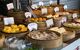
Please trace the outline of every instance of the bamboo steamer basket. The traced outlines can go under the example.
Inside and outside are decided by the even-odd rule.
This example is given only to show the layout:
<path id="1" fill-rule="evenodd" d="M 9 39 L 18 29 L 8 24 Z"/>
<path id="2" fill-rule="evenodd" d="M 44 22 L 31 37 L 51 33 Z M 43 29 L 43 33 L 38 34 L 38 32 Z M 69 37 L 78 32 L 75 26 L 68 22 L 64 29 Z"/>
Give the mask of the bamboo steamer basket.
<path id="1" fill-rule="evenodd" d="M 70 9 L 68 10 L 64 10 L 67 12 L 72 13 L 70 14 L 77 13 L 79 18 L 80 14 L 80 10 Z"/>
<path id="2" fill-rule="evenodd" d="M 77 30 L 76 32 L 77 34 L 80 33 L 80 30 Z"/>
<path id="3" fill-rule="evenodd" d="M 11 25 L 4 25 L 1 31 L 2 34 L 6 36 L 4 37 L 23 37 L 29 32 L 27 31 L 21 32 L 9 33 L 3 31 L 4 27 L 5 26 L 9 26 Z"/>
<path id="4" fill-rule="evenodd" d="M 54 14 L 55 13 L 53 9 L 55 8 L 53 7 L 49 7 L 51 6 L 47 7 L 48 11 L 48 14 Z"/>
<path id="5" fill-rule="evenodd" d="M 46 30 L 46 26 L 47 28 L 46 23 L 45 21 L 38 21 L 40 20 L 36 21 L 31 21 L 28 19 L 26 19 L 24 24 L 27 25 L 31 23 L 36 23 L 38 26 L 38 30 Z M 35 20 L 36 20 L 36 19 L 35 18 Z"/>
<path id="6" fill-rule="evenodd" d="M 25 21 L 25 25 L 28 25 L 30 23 L 37 23 L 38 25 L 38 30 L 46 30 L 47 28 L 46 23 L 44 22 L 28 22 L 26 23 Z"/>
<path id="7" fill-rule="evenodd" d="M 76 37 L 75 36 L 76 32 L 74 31 L 66 31 L 68 32 L 64 32 L 63 35 L 63 40 L 64 42 L 72 39 Z"/>
<path id="8" fill-rule="evenodd" d="M 72 9 L 67 9 L 69 10 L 64 10 L 71 13 L 80 13 L 80 10 Z"/>
<path id="9" fill-rule="evenodd" d="M 72 22 L 67 22 L 63 24 L 63 26 L 67 31 L 77 31 L 77 30 L 80 30 L 80 27 L 72 25 L 70 26 L 70 25 L 68 25 L 68 23 L 70 24 L 70 23 L 72 23 Z M 74 23 L 74 22 L 73 23 Z"/>
<path id="10" fill-rule="evenodd" d="M 59 17 L 54 19 L 54 23 L 56 27 L 61 27 L 62 26 L 61 19 L 62 21 L 62 17 Z"/>
<path id="11" fill-rule="evenodd" d="M 37 15 L 37 16 L 41 16 L 44 15 L 43 13 L 42 15 L 41 9 L 43 8 L 47 8 L 47 14 L 52 14 L 56 13 L 53 11 L 53 7 L 47 6 L 43 6 L 45 7 L 41 7 L 38 9 L 33 10 L 33 13 Z M 45 14 L 45 15 L 46 15 L 46 14 Z"/>
<path id="12" fill-rule="evenodd" d="M 61 46 L 62 46 L 63 42 L 62 41 L 62 35 L 60 33 L 48 30 L 45 31 L 49 32 L 53 32 L 56 33 L 59 37 L 57 39 L 49 40 L 39 40 L 33 39 L 28 36 L 28 40 L 34 45 L 39 46 L 41 48 L 57 48 Z"/>
<path id="13" fill-rule="evenodd" d="M 70 15 L 67 15 L 67 20 L 68 22 L 72 22 L 73 21 L 72 14 L 68 14 Z"/>
<path id="14" fill-rule="evenodd" d="M 38 16 L 41 16 L 41 10 L 39 9 L 35 10 L 32 10 L 33 13 Z"/>
<path id="15" fill-rule="evenodd" d="M 8 12 L 8 15 L 12 17 L 14 17 L 15 22 L 17 23 L 21 22 L 22 23 L 25 18 L 24 12 L 19 10 L 14 11 L 12 10 Z"/>
<path id="16" fill-rule="evenodd" d="M 68 31 L 76 31 L 80 30 L 80 28 L 73 28 L 64 26 L 64 28 Z"/>
<path id="17" fill-rule="evenodd" d="M 46 30 L 47 28 L 46 23 L 44 22 L 37 22 L 38 26 L 38 30 Z"/>

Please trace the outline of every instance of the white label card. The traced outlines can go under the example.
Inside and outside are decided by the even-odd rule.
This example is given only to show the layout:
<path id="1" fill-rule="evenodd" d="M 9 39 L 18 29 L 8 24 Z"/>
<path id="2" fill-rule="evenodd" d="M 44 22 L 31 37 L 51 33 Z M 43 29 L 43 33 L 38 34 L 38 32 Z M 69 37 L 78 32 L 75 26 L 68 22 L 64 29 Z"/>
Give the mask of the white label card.
<path id="1" fill-rule="evenodd" d="M 30 17 L 31 19 L 32 15 L 30 12 L 25 12 L 25 14 L 26 18 Z"/>
<path id="2" fill-rule="evenodd" d="M 43 6 L 45 4 L 42 2 L 43 1 L 39 2 L 39 6 Z"/>
<path id="3" fill-rule="evenodd" d="M 33 8 L 31 9 L 35 9 L 39 7 L 35 4 L 34 3 L 31 7 Z"/>
<path id="4" fill-rule="evenodd" d="M 61 23 L 67 22 L 67 18 L 66 17 L 62 17 Z"/>
<path id="5" fill-rule="evenodd" d="M 9 10 L 14 9 L 14 7 L 13 3 L 11 3 L 7 4 L 8 11 Z"/>
<path id="6" fill-rule="evenodd" d="M 47 8 L 42 8 L 41 10 L 42 14 L 47 14 Z"/>
<path id="7" fill-rule="evenodd" d="M 78 14 L 77 13 L 73 13 L 72 18 L 73 16 L 73 19 L 78 17 Z"/>
<path id="8" fill-rule="evenodd" d="M 64 5 L 64 9 L 67 9 L 69 7 L 66 5 Z"/>
<path id="9" fill-rule="evenodd" d="M 49 27 L 54 25 L 53 19 L 50 19 L 46 21 L 47 26 L 49 29 Z"/>
<path id="10" fill-rule="evenodd" d="M 8 17 L 4 18 L 4 25 L 14 24 L 14 18 L 12 17 Z"/>
<path id="11" fill-rule="evenodd" d="M 48 3 L 53 4 L 53 1 L 52 0 Z"/>
<path id="12" fill-rule="evenodd" d="M 54 10 L 56 12 L 60 11 L 59 10 L 59 7 L 55 7 Z"/>
<path id="13" fill-rule="evenodd" d="M 38 27 L 38 24 L 36 23 L 31 23 L 29 24 L 28 25 L 28 29 L 31 31 L 35 29 L 36 31 Z"/>

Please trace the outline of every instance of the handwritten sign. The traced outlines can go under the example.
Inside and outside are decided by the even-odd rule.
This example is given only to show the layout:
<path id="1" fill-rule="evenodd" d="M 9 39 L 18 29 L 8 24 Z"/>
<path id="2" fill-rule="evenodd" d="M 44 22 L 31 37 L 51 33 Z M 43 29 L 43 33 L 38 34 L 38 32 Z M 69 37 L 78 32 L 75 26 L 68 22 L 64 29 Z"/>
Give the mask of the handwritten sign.
<path id="1" fill-rule="evenodd" d="M 43 6 L 45 4 L 42 2 L 43 1 L 39 2 L 39 6 Z"/>
<path id="2" fill-rule="evenodd" d="M 28 25 L 28 29 L 31 31 L 35 29 L 36 31 L 38 27 L 38 24 L 36 23 L 31 23 L 29 24 Z"/>
<path id="3" fill-rule="evenodd" d="M 50 19 L 46 21 L 47 26 L 49 29 L 49 27 L 54 25 L 53 19 Z"/>
<path id="4" fill-rule="evenodd" d="M 37 9 L 39 7 L 35 4 L 34 3 L 31 7 L 33 8 L 31 9 Z"/>
<path id="5" fill-rule="evenodd" d="M 7 17 L 3 19 L 4 21 L 4 25 L 14 24 L 14 18 L 12 17 Z"/>
<path id="6" fill-rule="evenodd" d="M 59 10 L 59 7 L 55 7 L 54 10 L 56 12 L 60 11 Z"/>
<path id="7" fill-rule="evenodd" d="M 11 3 L 7 4 L 8 11 L 9 10 L 14 9 L 14 7 L 13 3 Z"/>
<path id="8" fill-rule="evenodd" d="M 67 18 L 66 17 L 62 17 L 61 23 L 67 22 Z"/>
<path id="9" fill-rule="evenodd" d="M 47 14 L 47 8 L 42 8 L 41 10 L 42 14 Z"/>
<path id="10" fill-rule="evenodd" d="M 72 18 L 73 16 L 73 19 L 78 17 L 78 14 L 77 13 L 73 13 Z"/>
<path id="11" fill-rule="evenodd" d="M 50 2 L 48 3 L 53 4 L 53 1 L 51 0 L 50 1 Z"/>
<path id="12" fill-rule="evenodd" d="M 32 15 L 30 12 L 25 12 L 25 14 L 26 18 L 30 17 L 31 19 Z"/>
<path id="13" fill-rule="evenodd" d="M 66 5 L 64 5 L 64 9 L 68 9 L 68 6 Z"/>

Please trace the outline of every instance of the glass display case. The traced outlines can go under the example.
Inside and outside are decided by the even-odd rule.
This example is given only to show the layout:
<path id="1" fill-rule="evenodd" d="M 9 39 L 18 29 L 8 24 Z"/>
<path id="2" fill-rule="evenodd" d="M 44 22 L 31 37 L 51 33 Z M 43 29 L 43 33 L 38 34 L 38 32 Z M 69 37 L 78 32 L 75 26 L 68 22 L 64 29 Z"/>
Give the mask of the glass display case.
<path id="1" fill-rule="evenodd" d="M 68 8 L 69 8 L 73 8 L 77 6 L 73 6 L 72 6 L 75 2 L 74 1 L 72 2 L 72 0 L 70 0 L 70 3 L 69 0 L 9 0 L 11 1 L 7 0 L 5 0 L 8 5 L 10 3 L 13 3 L 13 7 L 15 8 L 8 10 L 8 15 L 6 18 L 5 15 L 3 19 L 1 14 L 0 17 L 1 17 L 0 19 L 0 46 L 3 50 L 60 50 L 65 47 L 64 44 L 66 44 L 66 46 L 71 44 L 71 43 L 75 41 L 80 38 L 80 17 L 77 15 L 80 14 L 80 12 L 75 10 L 76 11 L 72 10 L 68 10 Z M 4 25 L 6 24 L 4 22 L 8 23 L 8 25 Z M 74 48 L 78 48 L 77 47 L 79 48 L 80 47 L 78 46 Z M 6 13 L 5 10 L 4 13 Z M 75 46 L 77 44 L 76 42 Z M 3 28 L 1 28 L 2 27 L 3 25 Z M 8 3 L 8 2 L 8 1 L 10 2 Z M 79 1 L 75 1 L 77 2 Z M 13 20 L 15 21 L 12 21 Z"/>

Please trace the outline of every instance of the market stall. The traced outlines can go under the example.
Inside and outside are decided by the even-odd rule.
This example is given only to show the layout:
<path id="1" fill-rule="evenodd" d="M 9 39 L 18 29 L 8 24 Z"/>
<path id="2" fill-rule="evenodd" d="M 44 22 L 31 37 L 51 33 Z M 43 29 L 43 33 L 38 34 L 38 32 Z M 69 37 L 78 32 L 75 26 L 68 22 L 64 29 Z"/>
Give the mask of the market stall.
<path id="1" fill-rule="evenodd" d="M 0 26 L 1 24 L 0 29 L 0 46 L 2 49 L 3 50 L 7 50 L 5 49 L 10 50 L 65 50 L 63 49 L 67 47 L 66 46 L 70 45 L 71 43 L 80 38 L 79 36 L 80 36 L 80 10 L 67 9 L 67 8 L 68 7 L 63 4 L 58 3 L 61 1 L 58 0 L 54 2 L 52 1 L 54 0 L 50 0 L 34 1 L 30 1 L 33 3 L 29 3 L 32 5 L 27 6 L 25 11 L 24 12 L 21 8 L 21 5 L 18 4 L 19 3 L 19 0 L 17 1 L 18 3 L 17 3 L 17 7 L 16 9 L 13 3 L 8 3 L 7 6 L 8 11 L 7 15 L 9 16 L 6 16 L 0 15 Z M 78 44 L 77 48 L 79 49 L 80 44 L 79 46 Z M 65 44 L 67 45 L 64 45 Z"/>

